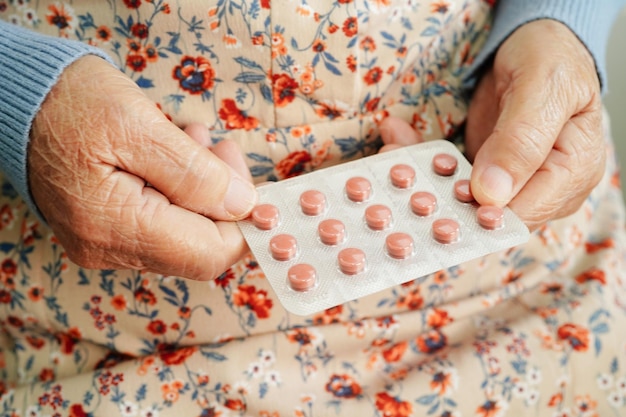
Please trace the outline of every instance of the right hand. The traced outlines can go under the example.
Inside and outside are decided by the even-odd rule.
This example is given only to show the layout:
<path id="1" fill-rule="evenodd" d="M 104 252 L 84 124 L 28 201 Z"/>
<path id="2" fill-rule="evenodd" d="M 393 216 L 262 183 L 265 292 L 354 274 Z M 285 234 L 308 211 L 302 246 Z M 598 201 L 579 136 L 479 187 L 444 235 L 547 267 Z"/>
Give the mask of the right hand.
<path id="1" fill-rule="evenodd" d="M 197 127 L 193 139 L 168 120 L 152 101 L 148 99 L 132 80 L 100 58 L 86 55 L 67 68 L 44 102 L 33 123 L 28 155 L 28 169 L 30 188 L 35 202 L 72 261 L 85 268 L 146 270 L 162 274 L 204 280 L 216 277 L 246 253 L 247 247 L 235 221 L 246 217 L 258 199 L 242 158 L 233 143 L 225 142 L 213 148 L 213 153 L 200 143 Z"/>

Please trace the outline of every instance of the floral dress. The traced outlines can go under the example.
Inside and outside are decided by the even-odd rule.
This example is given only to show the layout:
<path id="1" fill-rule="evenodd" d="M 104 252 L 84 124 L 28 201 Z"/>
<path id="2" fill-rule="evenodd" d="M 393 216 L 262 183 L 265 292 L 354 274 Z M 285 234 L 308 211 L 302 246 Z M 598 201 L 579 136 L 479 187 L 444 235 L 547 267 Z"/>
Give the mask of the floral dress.
<path id="1" fill-rule="evenodd" d="M 309 316 L 295 316 L 282 308 L 254 258 L 248 256 L 209 283 L 134 271 L 86 270 L 70 262 L 52 232 L 33 215 L 6 180 L 0 179 L 0 416 L 253 416 L 257 417 L 372 416 L 613 416 L 626 415 L 626 312 L 624 216 L 615 163 L 610 157 L 605 177 L 576 214 L 549 224 L 532 234 L 529 242 Z M 201 121 L 211 129 L 213 140 L 231 139 L 240 143 L 255 181 L 278 180 L 375 153 L 380 145 L 378 124 L 390 114 L 408 120 L 424 140 L 444 138 L 457 141 L 468 107 L 463 81 L 489 30 L 494 0 L 118 0 L 96 1 L 0 0 L 0 18 L 41 32 L 83 41 L 103 49 L 178 126 Z M 614 154 L 607 129 L 606 152 Z"/>

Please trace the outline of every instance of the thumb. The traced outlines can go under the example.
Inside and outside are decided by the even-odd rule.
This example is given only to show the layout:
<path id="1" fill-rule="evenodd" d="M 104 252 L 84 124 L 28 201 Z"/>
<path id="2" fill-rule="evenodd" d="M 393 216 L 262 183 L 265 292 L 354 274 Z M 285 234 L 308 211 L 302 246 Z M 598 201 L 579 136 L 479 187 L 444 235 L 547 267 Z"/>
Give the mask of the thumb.
<path id="1" fill-rule="evenodd" d="M 533 79 L 537 75 L 533 74 L 529 77 L 508 80 L 508 84 L 500 99 L 500 111 L 493 131 L 478 150 L 474 162 L 471 179 L 471 187 L 473 195 L 480 204 L 503 206 L 508 204 L 546 160 L 556 141 L 559 134 L 569 117 L 565 106 L 559 102 L 561 93 L 548 86 L 540 91 L 535 86 L 545 84 Z"/>

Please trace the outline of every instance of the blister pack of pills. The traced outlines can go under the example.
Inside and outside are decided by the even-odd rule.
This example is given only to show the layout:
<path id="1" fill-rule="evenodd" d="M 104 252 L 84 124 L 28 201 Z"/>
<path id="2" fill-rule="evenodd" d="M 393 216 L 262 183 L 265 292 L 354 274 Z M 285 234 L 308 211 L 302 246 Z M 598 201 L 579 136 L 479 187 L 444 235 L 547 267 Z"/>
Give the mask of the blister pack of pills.
<path id="1" fill-rule="evenodd" d="M 238 223 L 255 257 L 284 307 L 293 314 L 308 315 L 488 254 L 526 242 L 529 237 L 529 230 L 510 210 L 487 206 L 480 207 L 474 202 L 469 185 L 471 165 L 453 144 L 442 139 L 402 148 L 353 161 L 278 182 L 258 186 L 260 201 L 248 218 Z"/>

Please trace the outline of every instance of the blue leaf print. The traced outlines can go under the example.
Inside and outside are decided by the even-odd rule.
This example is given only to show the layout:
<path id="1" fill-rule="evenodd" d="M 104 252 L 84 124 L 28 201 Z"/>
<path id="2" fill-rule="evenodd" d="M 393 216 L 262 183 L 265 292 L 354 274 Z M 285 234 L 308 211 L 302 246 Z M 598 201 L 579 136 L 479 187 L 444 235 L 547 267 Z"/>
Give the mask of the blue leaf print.
<path id="1" fill-rule="evenodd" d="M 252 69 L 257 69 L 261 71 L 262 72 L 264 72 L 264 68 L 262 66 L 255 62 L 245 57 L 241 56 L 239 57 L 234 58 L 234 61 L 245 67 Z"/>
<path id="2" fill-rule="evenodd" d="M 252 72 L 242 72 L 233 79 L 237 82 L 248 84 L 253 83 L 258 83 L 262 82 L 266 80 L 266 78 L 265 74 L 261 74 Z"/>
<path id="3" fill-rule="evenodd" d="M 430 395 L 425 395 L 416 399 L 416 402 L 423 405 L 429 405 L 438 398 L 438 395 L 436 394 L 428 394 Z"/>
<path id="4" fill-rule="evenodd" d="M 136 84 L 141 88 L 145 88 L 143 89 L 150 88 L 156 87 L 151 79 L 144 78 L 143 76 L 140 76 L 138 80 L 137 78 Z"/>
<path id="5" fill-rule="evenodd" d="M 273 164 L 273 163 L 272 159 L 264 155 L 252 152 L 246 154 L 247 157 L 255 161 L 263 163 Z"/>
<path id="6" fill-rule="evenodd" d="M 273 166 L 261 166 L 257 165 L 250 168 L 251 175 L 254 177 L 257 177 L 265 175 L 274 170 Z"/>

